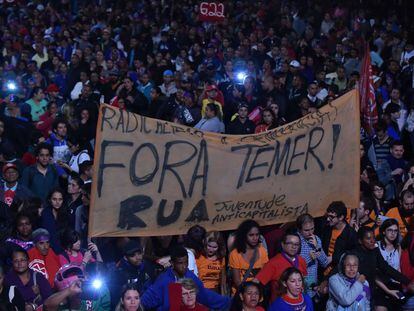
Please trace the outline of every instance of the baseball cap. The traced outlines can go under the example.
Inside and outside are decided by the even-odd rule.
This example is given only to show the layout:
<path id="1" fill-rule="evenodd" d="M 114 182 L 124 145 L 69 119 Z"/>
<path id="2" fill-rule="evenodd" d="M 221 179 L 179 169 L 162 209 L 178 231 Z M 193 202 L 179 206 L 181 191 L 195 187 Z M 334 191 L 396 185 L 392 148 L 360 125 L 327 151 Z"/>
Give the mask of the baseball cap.
<path id="1" fill-rule="evenodd" d="M 289 65 L 295 68 L 299 68 L 300 67 L 300 63 L 296 60 L 292 60 Z"/>
<path id="2" fill-rule="evenodd" d="M 212 90 L 217 90 L 217 86 L 214 84 L 210 85 L 208 85 L 205 90 L 207 91 L 205 92 L 214 91 Z"/>
<path id="3" fill-rule="evenodd" d="M 3 175 L 7 170 L 12 169 L 16 169 L 14 170 L 18 171 L 17 166 L 15 164 L 11 163 L 8 163 L 4 165 L 2 169 Z"/>
<path id="4" fill-rule="evenodd" d="M 173 76 L 173 72 L 170 70 L 166 70 L 163 72 L 163 76 Z"/>
<path id="5" fill-rule="evenodd" d="M 46 93 L 55 92 L 59 92 L 59 87 L 55 84 L 50 84 L 46 89 Z"/>
<path id="6" fill-rule="evenodd" d="M 132 256 L 135 252 L 139 252 L 142 253 L 142 248 L 140 243 L 136 240 L 129 240 L 125 246 L 124 247 L 123 251 L 124 255 L 128 256 Z"/>

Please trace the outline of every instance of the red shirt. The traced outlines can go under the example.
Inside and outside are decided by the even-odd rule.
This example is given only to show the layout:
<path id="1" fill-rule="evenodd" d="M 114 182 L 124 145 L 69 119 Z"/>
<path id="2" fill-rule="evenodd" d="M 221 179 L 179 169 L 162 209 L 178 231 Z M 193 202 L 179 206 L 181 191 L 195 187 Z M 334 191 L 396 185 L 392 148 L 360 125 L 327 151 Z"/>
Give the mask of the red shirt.
<path id="1" fill-rule="evenodd" d="M 206 311 L 210 310 L 206 307 L 197 303 L 196 302 L 195 308 L 191 309 L 183 305 L 181 306 L 180 311 Z"/>
<path id="2" fill-rule="evenodd" d="M 30 262 L 29 263 L 29 268 L 42 274 L 49 282 L 52 288 L 54 287 L 54 281 L 56 273 L 60 269 L 60 265 L 58 257 L 50 247 L 47 256 L 42 255 L 36 247 L 31 248 L 28 252 Z"/>
<path id="3" fill-rule="evenodd" d="M 409 255 L 409 250 L 403 250 L 401 254 L 400 264 L 401 268 L 401 273 L 412 281 L 414 281 L 414 266 L 411 265 Z"/>
<path id="4" fill-rule="evenodd" d="M 15 195 L 15 191 L 11 189 L 7 189 L 9 190 L 4 191 L 4 203 L 6 203 L 10 207 L 13 202 L 13 200 Z"/>
<path id="5" fill-rule="evenodd" d="M 268 261 L 257 275 L 256 277 L 264 286 L 270 282 L 271 282 L 271 303 L 278 297 L 278 281 L 281 275 L 287 268 L 292 267 L 296 267 L 305 277 L 307 274 L 307 269 L 305 260 L 301 256 L 297 255 L 297 264 L 290 261 L 283 255 L 280 253 Z"/>

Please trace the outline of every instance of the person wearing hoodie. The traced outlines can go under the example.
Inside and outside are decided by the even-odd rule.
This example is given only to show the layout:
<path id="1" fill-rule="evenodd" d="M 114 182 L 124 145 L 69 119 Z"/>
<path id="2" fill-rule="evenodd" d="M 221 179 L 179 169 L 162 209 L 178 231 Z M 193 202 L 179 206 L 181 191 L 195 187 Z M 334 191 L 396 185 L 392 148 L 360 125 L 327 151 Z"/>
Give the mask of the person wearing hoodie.
<path id="1" fill-rule="evenodd" d="M 125 284 L 133 284 L 141 294 L 142 293 L 149 288 L 149 287 L 154 281 L 156 277 L 155 267 L 151 262 L 143 258 L 143 250 L 139 241 L 135 240 L 131 240 L 126 243 L 123 250 L 124 256 L 119 262 L 111 280 L 112 280 L 111 295 L 111 299 L 114 308 L 121 298 L 122 289 Z"/>
<path id="2" fill-rule="evenodd" d="M 33 242 L 35 243 L 35 247 L 34 247 L 28 251 L 29 263 L 29 268 L 41 274 L 48 280 L 51 287 L 53 288 L 55 276 L 60 267 L 59 259 L 55 252 L 50 248 L 50 235 L 48 231 L 44 229 L 40 228 L 32 233 Z"/>
<path id="3" fill-rule="evenodd" d="M 338 271 L 340 271 L 329 278 L 329 299 L 326 306 L 326 311 L 367 311 L 371 310 L 370 305 L 370 301 L 371 293 L 369 285 L 366 279 L 365 275 L 359 273 L 359 258 L 351 252 L 343 254 L 338 265 Z"/>
<path id="4" fill-rule="evenodd" d="M 154 283 L 144 293 L 141 300 L 142 304 L 145 309 L 154 309 L 158 311 L 165 311 L 169 310 L 169 287 L 176 282 L 183 278 L 190 278 L 195 282 L 198 290 L 196 301 L 201 304 L 206 306 L 211 309 L 218 310 L 227 310 L 230 305 L 230 297 L 222 296 L 213 291 L 206 289 L 200 279 L 192 272 L 188 270 L 188 254 L 186 249 L 180 245 L 171 250 L 171 261 L 172 267 L 168 268 L 165 272 L 160 275 Z"/>

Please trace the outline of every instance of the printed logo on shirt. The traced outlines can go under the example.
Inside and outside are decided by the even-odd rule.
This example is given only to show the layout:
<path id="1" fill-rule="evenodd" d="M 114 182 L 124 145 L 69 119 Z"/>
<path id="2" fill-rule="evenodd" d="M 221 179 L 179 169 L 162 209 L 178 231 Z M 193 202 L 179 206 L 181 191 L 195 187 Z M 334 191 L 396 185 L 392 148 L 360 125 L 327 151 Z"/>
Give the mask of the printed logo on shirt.
<path id="1" fill-rule="evenodd" d="M 30 261 L 29 268 L 30 268 L 35 271 L 40 273 L 45 276 L 46 279 L 48 279 L 48 274 L 46 269 L 44 260 L 38 259 L 34 259 L 31 263 Z"/>

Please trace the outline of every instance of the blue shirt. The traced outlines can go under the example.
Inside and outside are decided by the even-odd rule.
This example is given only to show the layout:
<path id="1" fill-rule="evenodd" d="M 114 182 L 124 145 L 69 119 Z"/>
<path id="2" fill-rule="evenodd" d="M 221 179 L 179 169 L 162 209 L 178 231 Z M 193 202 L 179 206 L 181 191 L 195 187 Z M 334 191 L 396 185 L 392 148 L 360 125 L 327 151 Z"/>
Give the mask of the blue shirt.
<path id="1" fill-rule="evenodd" d="M 304 258 L 307 266 L 307 275 L 305 278 L 306 287 L 317 283 L 318 275 L 318 264 L 325 268 L 328 264 L 328 258 L 326 254 L 322 248 L 322 244 L 320 238 L 316 236 L 317 245 L 316 249 L 320 249 L 320 256 L 314 260 L 311 258 L 310 253 L 311 251 L 315 251 L 314 245 L 307 240 L 300 234 L 299 234 L 301 241 L 301 249 L 300 256 Z M 307 289 L 306 293 L 312 297 L 315 294 L 314 291 Z"/>
<path id="2" fill-rule="evenodd" d="M 145 309 L 154 309 L 158 311 L 169 311 L 169 292 L 168 288 L 169 284 L 176 283 L 178 280 L 171 267 L 169 268 L 159 276 L 152 286 L 149 287 L 144 293 L 141 299 L 141 303 Z M 215 310 L 227 310 L 230 305 L 230 297 L 222 296 L 215 292 L 205 288 L 203 284 L 195 274 L 187 269 L 184 278 L 191 278 L 196 284 L 198 288 L 197 298 L 197 302 Z"/>

